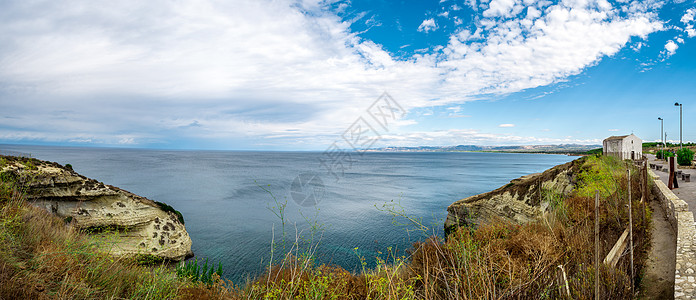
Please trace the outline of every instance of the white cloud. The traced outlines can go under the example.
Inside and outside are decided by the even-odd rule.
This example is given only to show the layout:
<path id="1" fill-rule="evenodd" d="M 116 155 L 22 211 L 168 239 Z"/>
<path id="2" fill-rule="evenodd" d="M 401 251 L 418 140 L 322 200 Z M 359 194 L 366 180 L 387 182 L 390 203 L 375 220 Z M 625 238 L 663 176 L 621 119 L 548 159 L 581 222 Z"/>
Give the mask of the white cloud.
<path id="1" fill-rule="evenodd" d="M 38 0 L 2 3 L 3 19 L 0 23 L 0 112 L 23 116 L 18 119 L 0 118 L 0 127 L 21 129 L 0 132 L 0 140 L 80 140 L 116 144 L 123 142 L 143 144 L 163 142 L 172 139 L 202 138 L 233 143 L 237 139 L 291 136 L 278 144 L 295 141 L 325 145 L 342 132 L 386 89 L 406 109 L 447 105 L 473 100 L 483 95 L 512 93 L 561 81 L 595 64 L 604 57 L 613 55 L 633 37 L 645 38 L 648 34 L 662 29 L 662 23 L 648 7 L 639 7 L 619 13 L 621 9 L 570 1 L 558 4 L 537 2 L 523 14 L 514 14 L 521 6 L 498 0 L 495 15 L 506 15 L 506 20 L 482 19 L 476 29 L 454 32 L 440 54 L 429 50 L 405 59 L 397 59 L 375 42 L 363 39 L 350 30 L 351 23 L 324 9 L 324 1 L 258 0 L 238 0 L 233 3 L 210 1 L 115 1 L 106 5 L 87 0 L 73 0 L 68 3 Z M 419 27 L 420 31 L 429 32 L 438 28 L 434 19 L 427 19 Z"/>
<path id="2" fill-rule="evenodd" d="M 510 17 L 513 12 L 513 8 L 517 2 L 514 0 L 492 0 L 489 4 L 488 9 L 483 12 L 483 16 L 488 17 L 495 17 L 499 16 L 506 17 Z"/>
<path id="3" fill-rule="evenodd" d="M 515 127 L 515 124 L 501 124 L 497 126 L 503 128 L 508 128 Z"/>
<path id="4" fill-rule="evenodd" d="M 618 129 L 608 129 L 608 131 L 613 132 L 617 132 L 620 130 Z"/>
<path id="5" fill-rule="evenodd" d="M 678 46 L 674 41 L 670 40 L 669 40 L 664 47 L 667 52 L 667 55 L 670 56 L 674 54 L 675 54 L 676 50 L 677 50 Z"/>
<path id="6" fill-rule="evenodd" d="M 123 137 L 125 138 L 121 138 L 118 142 L 118 144 L 123 144 L 127 145 L 136 144 L 136 142 L 134 138 L 130 137 Z"/>
<path id="7" fill-rule="evenodd" d="M 696 29 L 693 28 L 693 25 L 688 25 L 691 27 L 688 27 L 684 30 L 686 31 L 689 38 L 694 37 L 696 36 Z"/>
<path id="8" fill-rule="evenodd" d="M 487 145 L 518 145 L 541 144 L 582 144 L 586 145 L 601 144 L 602 139 L 578 139 L 571 136 L 565 136 L 561 138 L 543 138 L 531 136 L 522 136 L 503 134 L 497 134 L 489 133 L 474 129 L 449 129 L 451 130 L 431 131 L 417 131 L 399 135 L 383 135 L 376 147 L 393 146 L 411 146 L 426 145 L 441 146 L 466 144 Z"/>
<path id="9" fill-rule="evenodd" d="M 693 22 L 696 15 L 696 8 L 692 8 L 687 10 L 685 14 L 681 17 L 680 21 L 686 25 L 684 29 L 684 30 L 689 38 L 696 36 L 696 29 L 695 31 Z"/>
<path id="10" fill-rule="evenodd" d="M 438 27 L 438 26 L 433 18 L 432 18 L 424 20 L 419 26 L 418 29 L 419 32 L 424 32 L 435 31 Z"/>
<path id="11" fill-rule="evenodd" d="M 694 18 L 696 15 L 696 9 L 694 8 L 690 8 L 692 9 L 688 9 L 685 14 L 681 17 L 680 21 L 685 24 L 687 24 L 694 20 Z"/>
<path id="12" fill-rule="evenodd" d="M 500 21 L 483 35 L 484 41 L 472 43 L 457 36 L 453 36 L 444 51 L 447 58 L 440 65 L 448 69 L 445 89 L 467 90 L 466 94 L 475 94 L 486 92 L 503 94 L 528 88 L 546 85 L 578 73 L 599 61 L 602 57 L 613 55 L 626 45 L 632 36 L 644 38 L 650 33 L 663 29 L 662 23 L 654 19 L 654 15 L 648 13 L 638 12 L 627 18 L 611 18 L 613 8 L 606 10 L 588 6 L 572 7 L 561 5 L 547 7 L 545 14 L 536 20 L 531 27 L 525 28 L 519 20 Z"/>

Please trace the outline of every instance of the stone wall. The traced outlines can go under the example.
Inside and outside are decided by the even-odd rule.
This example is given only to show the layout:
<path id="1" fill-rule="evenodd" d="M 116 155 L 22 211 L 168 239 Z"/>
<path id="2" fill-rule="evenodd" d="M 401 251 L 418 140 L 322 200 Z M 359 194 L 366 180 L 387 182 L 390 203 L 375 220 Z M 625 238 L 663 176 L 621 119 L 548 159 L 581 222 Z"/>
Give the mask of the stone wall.
<path id="1" fill-rule="evenodd" d="M 653 179 L 653 192 L 657 197 L 667 215 L 670 223 L 677 234 L 676 257 L 675 286 L 674 295 L 676 299 L 696 299 L 696 230 L 693 213 L 689 211 L 688 203 L 680 199 L 650 170 L 648 170 L 649 174 Z"/>

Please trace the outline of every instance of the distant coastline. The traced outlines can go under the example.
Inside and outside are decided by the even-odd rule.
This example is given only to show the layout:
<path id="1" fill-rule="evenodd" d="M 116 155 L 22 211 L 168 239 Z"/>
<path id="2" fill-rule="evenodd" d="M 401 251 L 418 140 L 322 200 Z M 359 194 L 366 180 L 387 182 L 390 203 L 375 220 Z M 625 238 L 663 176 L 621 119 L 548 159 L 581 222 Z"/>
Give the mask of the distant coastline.
<path id="1" fill-rule="evenodd" d="M 602 145 L 559 144 L 561 145 L 535 145 L 513 146 L 486 146 L 468 145 L 446 146 L 428 146 L 406 147 L 392 147 L 376 148 L 364 150 L 366 152 L 475 152 L 498 153 L 519 153 L 542 154 L 551 154 L 580 155 L 587 154 L 592 150 L 601 149 Z"/>

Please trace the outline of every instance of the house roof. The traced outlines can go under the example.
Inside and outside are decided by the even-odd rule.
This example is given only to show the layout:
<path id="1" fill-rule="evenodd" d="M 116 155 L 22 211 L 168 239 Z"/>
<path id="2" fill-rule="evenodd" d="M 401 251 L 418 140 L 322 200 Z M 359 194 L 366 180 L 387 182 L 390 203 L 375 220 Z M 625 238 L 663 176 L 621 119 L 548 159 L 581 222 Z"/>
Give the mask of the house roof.
<path id="1" fill-rule="evenodd" d="M 624 139 L 630 135 L 624 135 L 622 136 L 611 136 L 605 139 L 606 140 L 620 140 Z"/>

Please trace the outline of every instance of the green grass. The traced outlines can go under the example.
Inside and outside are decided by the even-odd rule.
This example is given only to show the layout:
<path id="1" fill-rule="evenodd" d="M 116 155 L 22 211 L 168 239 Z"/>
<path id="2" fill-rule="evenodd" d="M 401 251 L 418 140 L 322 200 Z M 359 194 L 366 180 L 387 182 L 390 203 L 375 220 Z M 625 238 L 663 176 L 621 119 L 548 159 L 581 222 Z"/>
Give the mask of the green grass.
<path id="1" fill-rule="evenodd" d="M 213 264 L 208 265 L 208 259 L 206 258 L 200 265 L 198 262 L 198 258 L 192 261 L 188 261 L 184 263 L 177 266 L 176 271 L 177 275 L 181 278 L 186 278 L 194 282 L 199 281 L 208 285 L 213 285 L 215 277 L 222 277 L 223 273 L 222 264 L 218 263 L 217 267 Z"/>

